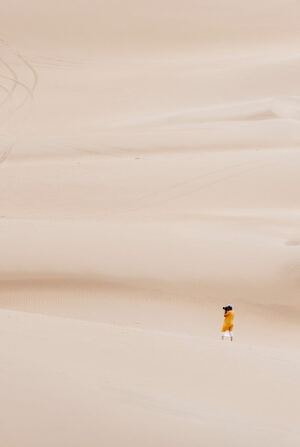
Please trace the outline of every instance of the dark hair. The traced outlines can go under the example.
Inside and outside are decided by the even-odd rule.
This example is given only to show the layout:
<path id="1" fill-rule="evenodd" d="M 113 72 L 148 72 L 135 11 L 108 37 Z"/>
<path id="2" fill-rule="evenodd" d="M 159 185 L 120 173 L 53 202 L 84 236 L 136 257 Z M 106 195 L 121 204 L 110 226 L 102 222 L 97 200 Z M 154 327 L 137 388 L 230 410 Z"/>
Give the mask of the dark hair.
<path id="1" fill-rule="evenodd" d="M 230 305 L 226 305 L 228 306 L 224 306 L 223 309 L 225 312 L 230 311 L 232 310 L 232 306 Z"/>

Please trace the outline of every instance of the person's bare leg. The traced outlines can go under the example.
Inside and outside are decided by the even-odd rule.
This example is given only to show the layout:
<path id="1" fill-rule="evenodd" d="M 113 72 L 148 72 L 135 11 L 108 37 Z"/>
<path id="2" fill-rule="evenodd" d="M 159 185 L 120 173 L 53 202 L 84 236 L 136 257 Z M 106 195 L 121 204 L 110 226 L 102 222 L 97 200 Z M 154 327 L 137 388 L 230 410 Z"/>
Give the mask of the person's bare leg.
<path id="1" fill-rule="evenodd" d="M 229 331 L 230 339 L 232 342 L 233 340 L 233 335 L 231 331 Z"/>
<path id="2" fill-rule="evenodd" d="M 224 331 L 222 334 L 222 340 L 224 340 Z"/>

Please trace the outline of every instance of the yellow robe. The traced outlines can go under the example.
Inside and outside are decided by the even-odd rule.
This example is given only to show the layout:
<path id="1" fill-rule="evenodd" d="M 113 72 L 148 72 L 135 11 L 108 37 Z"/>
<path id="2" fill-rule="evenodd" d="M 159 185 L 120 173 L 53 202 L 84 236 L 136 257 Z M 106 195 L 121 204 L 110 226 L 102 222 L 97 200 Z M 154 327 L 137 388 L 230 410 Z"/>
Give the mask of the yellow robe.
<path id="1" fill-rule="evenodd" d="M 232 331 L 234 326 L 233 322 L 234 318 L 234 311 L 230 310 L 232 311 L 227 311 L 224 316 L 224 321 L 222 329 L 222 332 L 231 331 Z"/>

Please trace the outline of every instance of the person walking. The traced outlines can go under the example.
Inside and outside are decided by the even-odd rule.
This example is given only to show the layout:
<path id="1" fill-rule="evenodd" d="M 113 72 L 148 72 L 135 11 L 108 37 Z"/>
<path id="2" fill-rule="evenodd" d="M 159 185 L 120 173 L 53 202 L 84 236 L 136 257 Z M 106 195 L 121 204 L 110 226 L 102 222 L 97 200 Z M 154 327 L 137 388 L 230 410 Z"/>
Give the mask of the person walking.
<path id="1" fill-rule="evenodd" d="M 223 307 L 224 313 L 224 320 L 221 332 L 222 332 L 222 340 L 224 340 L 225 334 L 225 333 L 229 333 L 230 340 L 233 341 L 233 337 L 234 319 L 235 316 L 232 305 L 228 305 Z"/>

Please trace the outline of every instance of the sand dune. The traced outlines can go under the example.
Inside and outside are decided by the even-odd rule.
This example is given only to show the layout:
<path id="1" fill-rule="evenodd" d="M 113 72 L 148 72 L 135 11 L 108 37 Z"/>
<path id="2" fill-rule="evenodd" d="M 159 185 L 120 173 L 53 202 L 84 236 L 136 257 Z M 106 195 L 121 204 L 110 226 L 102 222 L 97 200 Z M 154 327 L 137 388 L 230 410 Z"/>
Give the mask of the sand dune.
<path id="1" fill-rule="evenodd" d="M 300 162 L 299 3 L 291 0 L 221 1 L 90 1 L 49 2 L 12 0 L 1 7 L 0 72 L 0 240 L 1 416 L 0 445 L 5 447 L 66 446 L 164 446 L 299 447 L 299 315 L 300 241 L 299 172 Z M 236 307 L 237 319 L 234 343 L 219 340 L 223 304 L 230 302 Z"/>
<path id="2" fill-rule="evenodd" d="M 147 57 L 134 53 L 131 58 L 100 56 L 92 52 L 89 60 L 83 60 L 79 57 L 73 62 L 68 63 L 68 53 L 66 49 L 66 60 L 44 63 L 41 56 L 34 54 L 24 62 L 16 59 L 14 51 L 10 57 L 10 65 L 18 75 L 18 86 L 10 96 L 13 101 L 4 104 L 0 112 L 4 121 L 5 141 L 13 141 L 14 147 L 11 159 L 46 156 L 73 157 L 78 153 L 109 153 L 114 156 L 118 151 L 155 152 L 163 150 L 183 151 L 204 149 L 259 148 L 296 148 L 299 144 L 299 60 L 297 52 L 290 52 L 289 57 L 277 56 L 262 57 L 259 53 L 248 50 L 246 54 L 238 50 L 235 58 L 229 55 L 227 50 L 220 60 L 206 51 L 200 59 L 197 55 L 176 53 L 169 59 L 152 53 Z M 10 74 L 6 68 L 6 78 Z"/>
<path id="3" fill-rule="evenodd" d="M 1 435 L 4 442 L 17 446 L 19 437 L 23 438 L 23 445 L 37 446 L 42 436 L 45 446 L 58 445 L 81 446 L 83 441 L 94 447 L 100 443 L 112 446 L 122 443 L 130 445 L 146 445 L 170 443 L 175 446 L 192 445 L 208 441 L 215 445 L 222 442 L 225 446 L 241 444 L 247 446 L 268 444 L 272 438 L 273 445 L 295 446 L 299 441 L 297 422 L 299 406 L 294 394 L 298 384 L 299 366 L 297 351 L 291 347 L 260 345 L 255 337 L 251 343 L 243 341 L 233 345 L 221 344 L 210 336 L 206 326 L 202 325 L 201 335 L 195 336 L 180 332 L 172 333 L 148 329 L 128 328 L 114 324 L 100 324 L 1 311 L 2 338 L 1 355 L 6 364 L 2 369 L 3 399 L 8 403 L 1 415 L 5 425 Z M 25 410 L 24 403 L 31 401 L 30 412 Z M 12 372 L 8 365 L 19 365 Z M 13 435 L 17 421 L 18 435 Z M 207 383 L 212 381 L 215 385 L 208 388 Z M 291 368 L 288 378 L 286 374 L 287 368 Z M 13 399 L 10 389 L 15 389 Z"/>

